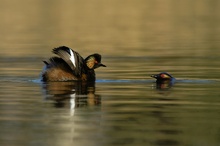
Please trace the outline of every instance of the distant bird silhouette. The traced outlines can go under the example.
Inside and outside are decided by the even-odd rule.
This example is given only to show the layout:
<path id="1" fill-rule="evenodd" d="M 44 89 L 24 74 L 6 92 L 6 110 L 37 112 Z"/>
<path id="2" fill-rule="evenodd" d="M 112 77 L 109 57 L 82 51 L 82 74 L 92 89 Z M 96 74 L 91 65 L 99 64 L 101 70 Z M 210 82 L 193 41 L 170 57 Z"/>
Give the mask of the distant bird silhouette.
<path id="1" fill-rule="evenodd" d="M 86 59 L 84 59 L 75 51 L 65 46 L 60 46 L 62 47 L 54 48 L 52 51 L 53 53 L 58 55 L 60 57 L 52 57 L 47 61 L 43 61 L 45 64 L 44 70 L 43 70 L 41 75 L 42 79 L 42 81 L 46 82 L 51 81 L 95 81 L 96 78 L 94 69 L 95 69 L 101 66 L 106 67 L 105 65 L 101 63 L 101 55 L 96 53 L 88 56 Z"/>
<path id="2" fill-rule="evenodd" d="M 172 87 L 176 80 L 173 76 L 166 72 L 160 72 L 162 73 L 152 75 L 150 76 L 156 79 L 157 87 L 159 89 L 163 89 Z"/>

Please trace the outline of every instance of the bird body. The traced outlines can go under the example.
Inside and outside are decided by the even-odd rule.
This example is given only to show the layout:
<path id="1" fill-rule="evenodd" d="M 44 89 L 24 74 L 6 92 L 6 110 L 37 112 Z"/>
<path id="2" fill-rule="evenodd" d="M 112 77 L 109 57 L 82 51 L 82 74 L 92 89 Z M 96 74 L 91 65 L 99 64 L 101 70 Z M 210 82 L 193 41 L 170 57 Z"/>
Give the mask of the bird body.
<path id="1" fill-rule="evenodd" d="M 90 55 L 85 59 L 81 56 L 75 51 L 65 46 L 60 46 L 62 47 L 55 48 L 53 49 L 53 53 L 58 55 L 60 57 L 52 57 L 47 61 L 42 61 L 46 64 L 45 65 L 44 69 L 41 75 L 43 81 L 45 82 L 50 81 L 94 81 L 96 80 L 94 68 L 95 69 L 101 66 L 106 67 L 106 66 L 101 63 L 101 55 L 97 54 L 98 53 Z"/>

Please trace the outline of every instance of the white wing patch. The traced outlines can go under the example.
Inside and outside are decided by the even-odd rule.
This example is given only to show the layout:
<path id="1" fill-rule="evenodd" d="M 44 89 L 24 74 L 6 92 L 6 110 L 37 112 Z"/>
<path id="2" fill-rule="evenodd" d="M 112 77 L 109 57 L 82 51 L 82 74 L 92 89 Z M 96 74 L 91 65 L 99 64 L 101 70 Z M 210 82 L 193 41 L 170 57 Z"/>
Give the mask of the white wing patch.
<path id="1" fill-rule="evenodd" d="M 76 67 L 75 58 L 73 51 L 70 49 L 70 59 L 74 66 L 75 67 Z"/>

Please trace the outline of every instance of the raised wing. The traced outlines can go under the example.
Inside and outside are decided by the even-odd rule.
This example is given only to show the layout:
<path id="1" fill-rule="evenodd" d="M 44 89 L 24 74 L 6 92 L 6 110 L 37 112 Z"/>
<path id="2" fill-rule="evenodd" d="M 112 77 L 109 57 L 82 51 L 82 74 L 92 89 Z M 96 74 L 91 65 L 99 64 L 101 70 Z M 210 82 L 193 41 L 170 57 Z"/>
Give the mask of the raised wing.
<path id="1" fill-rule="evenodd" d="M 84 59 L 75 51 L 74 51 L 71 49 L 65 46 L 60 46 L 62 47 L 54 48 L 52 52 L 55 54 L 56 54 L 62 58 L 69 66 L 73 71 L 73 72 L 76 76 L 81 77 L 81 76 L 84 71 Z"/>

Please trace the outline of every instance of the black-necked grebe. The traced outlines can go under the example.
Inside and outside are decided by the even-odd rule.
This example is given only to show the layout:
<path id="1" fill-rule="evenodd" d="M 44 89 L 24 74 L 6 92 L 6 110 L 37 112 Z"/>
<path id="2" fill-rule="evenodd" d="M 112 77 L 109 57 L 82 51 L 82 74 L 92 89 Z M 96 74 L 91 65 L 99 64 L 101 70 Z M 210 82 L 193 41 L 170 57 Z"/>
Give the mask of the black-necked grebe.
<path id="1" fill-rule="evenodd" d="M 46 82 L 49 81 L 75 81 L 73 80 L 82 81 L 95 81 L 96 78 L 94 69 L 95 69 L 101 66 L 106 67 L 105 65 L 101 63 L 101 55 L 97 54 L 98 53 L 90 55 L 85 59 L 82 57 L 75 51 L 65 46 L 60 46 L 62 47 L 54 48 L 52 51 L 53 53 L 58 55 L 60 57 L 52 57 L 47 61 L 43 61 L 45 64 L 45 66 L 41 76 L 42 76 L 42 81 Z"/>

